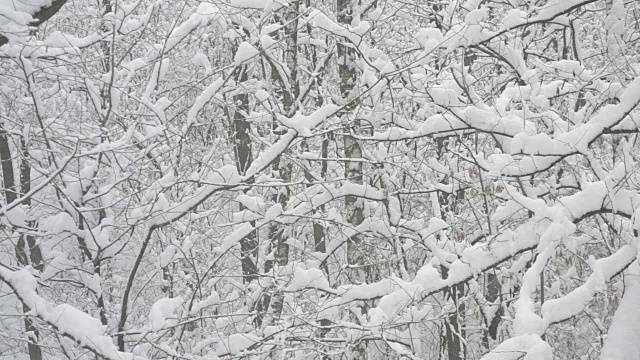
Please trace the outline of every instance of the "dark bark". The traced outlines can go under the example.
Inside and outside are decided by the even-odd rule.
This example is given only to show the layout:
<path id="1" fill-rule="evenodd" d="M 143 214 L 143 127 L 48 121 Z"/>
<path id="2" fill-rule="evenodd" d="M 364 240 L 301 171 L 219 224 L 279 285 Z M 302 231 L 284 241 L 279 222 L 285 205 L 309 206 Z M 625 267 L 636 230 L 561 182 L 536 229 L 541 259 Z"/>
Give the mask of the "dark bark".
<path id="1" fill-rule="evenodd" d="M 493 303 L 500 298 L 499 308 L 492 319 L 486 319 L 490 321 L 488 325 L 488 334 L 491 338 L 495 340 L 497 339 L 498 327 L 500 323 L 501 318 L 503 314 L 503 310 L 501 305 L 502 301 L 501 290 L 501 285 L 497 275 L 492 273 L 486 273 L 486 287 L 487 293 L 486 298 L 489 302 Z"/>
<path id="2" fill-rule="evenodd" d="M 12 157 L 8 141 L 8 134 L 0 124 L 0 159 L 3 176 L 3 184 L 5 195 L 6 203 L 9 204 L 13 202 L 18 198 L 15 190 L 15 181 Z"/>
<path id="3" fill-rule="evenodd" d="M 118 325 L 117 345 L 119 351 L 125 351 L 125 342 L 124 335 L 128 313 L 128 304 L 131 291 L 133 287 L 133 284 L 136 274 L 141 263 L 147 247 L 152 237 L 152 233 L 155 231 L 156 227 L 152 227 L 146 231 L 145 237 L 143 240 L 142 246 L 134 263 L 134 265 L 129 275 L 126 287 L 123 295 L 121 307 L 120 317 Z"/>
<path id="4" fill-rule="evenodd" d="M 357 54 L 354 49 L 344 44 L 345 39 L 337 43 L 338 67 L 338 72 L 340 79 L 340 95 L 344 106 L 343 121 L 350 122 L 349 114 L 356 108 L 356 97 L 354 91 L 357 80 L 356 62 Z M 349 281 L 354 284 L 362 284 L 371 280 L 371 267 L 366 265 L 365 260 L 362 235 L 356 233 L 347 240 L 347 261 L 350 268 L 348 273 Z M 355 227 L 361 224 L 364 220 L 364 200 L 355 196 L 345 196 L 345 216 L 348 223 Z M 357 123 L 350 124 L 346 124 L 347 134 L 343 136 L 344 157 L 348 159 L 362 159 L 362 150 L 360 142 L 353 136 L 348 134 L 358 132 Z M 351 26 L 353 11 L 351 0 L 337 0 L 337 20 L 340 25 L 346 27 Z M 345 163 L 345 176 L 348 181 L 357 184 L 363 184 L 363 166 L 361 161 L 347 161 Z M 354 345 L 352 352 L 355 360 L 368 358 L 367 342 L 361 342 Z M 359 308 L 363 315 L 367 312 L 368 308 L 365 302 Z"/>
<path id="5" fill-rule="evenodd" d="M 447 317 L 445 326 L 444 347 L 449 360 L 463 360 L 465 351 L 462 339 L 464 335 L 460 322 L 460 314 L 464 314 L 464 308 L 462 304 L 459 304 L 459 298 L 464 295 L 464 284 L 460 284 L 449 288 L 444 291 L 445 300 L 451 300 L 454 306 L 454 310 Z M 448 193 L 442 192 L 438 192 L 438 203 L 442 220 L 447 221 L 447 213 L 451 211 L 455 204 L 451 204 Z M 442 160 L 449 147 L 449 139 L 445 137 L 440 137 L 436 139 L 438 161 Z M 442 279 L 448 278 L 448 268 L 441 265 Z M 445 184 L 449 183 L 448 177 L 444 176 L 440 183 Z"/>
<path id="6" fill-rule="evenodd" d="M 253 156 L 252 141 L 250 136 L 251 132 L 251 126 L 242 113 L 248 113 L 249 109 L 249 103 L 248 94 L 241 93 L 234 96 L 233 100 L 237 107 L 233 113 L 232 123 L 233 139 L 236 164 L 237 171 L 241 174 L 245 174 L 247 170 L 251 165 L 253 161 Z M 257 279 L 257 266 L 258 250 L 257 231 L 255 230 L 240 240 L 241 254 L 241 265 L 245 283 L 250 283 Z M 247 67 L 242 65 L 236 69 L 235 79 L 236 83 L 241 84 L 248 80 Z M 240 205 L 239 211 L 245 210 L 244 206 Z M 251 225 L 256 224 L 253 221 Z"/>
<path id="7" fill-rule="evenodd" d="M 3 178 L 5 197 L 7 205 L 13 202 L 17 199 L 17 194 L 15 184 L 15 178 L 8 134 L 2 126 L 0 126 L 0 159 Z M 37 246 L 33 236 L 21 234 L 15 247 L 16 257 L 19 264 L 24 266 L 30 263 L 38 270 L 43 270 L 42 258 L 39 246 Z M 37 344 L 38 332 L 31 318 L 27 316 L 24 321 L 26 332 L 32 332 L 33 336 L 28 343 L 28 350 L 31 360 L 42 360 L 42 353 L 40 348 Z M 22 192 L 27 193 L 30 188 L 30 168 L 24 158 L 20 167 L 21 174 Z M 31 199 L 27 198 L 23 201 L 23 205 L 29 205 Z M 29 255 L 27 252 L 25 241 L 25 237 L 30 248 Z M 30 310 L 23 304 L 23 311 L 26 313 Z M 26 151 L 24 140 L 22 143 L 23 151 Z"/>
<path id="8" fill-rule="evenodd" d="M 35 14 L 31 14 L 34 20 L 29 25 L 34 27 L 38 26 L 46 21 L 58 12 L 66 2 L 68 0 L 54 0 L 50 6 L 40 8 Z M 8 38 L 0 34 L 0 47 L 8 43 Z"/>
<path id="9" fill-rule="evenodd" d="M 23 195 L 28 193 L 31 189 L 31 178 L 30 176 L 31 168 L 27 160 L 28 156 L 28 151 L 25 139 L 21 139 L 22 157 L 20 165 L 20 174 L 21 192 Z M 26 238 L 28 247 L 30 264 L 39 271 L 43 271 L 44 267 L 40 246 L 37 245 L 34 235 L 24 234 L 20 238 Z M 21 204 L 28 206 L 31 206 L 31 197 L 25 197 Z M 27 221 L 27 225 L 31 227 L 35 226 L 36 222 L 31 220 Z"/>
<path id="10" fill-rule="evenodd" d="M 297 72 L 298 60 L 298 20 L 300 5 L 300 0 L 291 1 L 286 16 L 285 37 L 286 37 L 285 60 L 289 73 L 288 86 L 277 70 L 276 65 L 271 61 L 272 75 L 282 90 L 283 98 L 283 112 L 285 116 L 290 117 L 295 113 L 299 92 L 299 88 Z M 289 261 L 289 246 L 286 240 L 283 226 L 275 223 L 269 228 L 269 235 L 272 242 L 271 247 L 274 254 L 274 262 L 265 262 L 265 273 L 273 270 L 274 263 L 281 267 L 286 266 Z M 268 309 L 270 302 L 274 321 L 279 321 L 282 314 L 284 302 L 284 293 L 277 291 L 273 296 L 273 303 L 270 295 L 266 295 L 264 299 L 264 308 Z M 272 164 L 272 173 L 278 175 L 282 182 L 290 182 L 293 170 L 292 164 L 282 163 L 282 156 L 278 156 Z M 278 190 L 272 195 L 272 201 L 281 205 L 283 209 L 286 208 L 290 195 L 290 187 L 285 187 L 282 191 Z M 274 123 L 274 131 L 278 125 Z"/>

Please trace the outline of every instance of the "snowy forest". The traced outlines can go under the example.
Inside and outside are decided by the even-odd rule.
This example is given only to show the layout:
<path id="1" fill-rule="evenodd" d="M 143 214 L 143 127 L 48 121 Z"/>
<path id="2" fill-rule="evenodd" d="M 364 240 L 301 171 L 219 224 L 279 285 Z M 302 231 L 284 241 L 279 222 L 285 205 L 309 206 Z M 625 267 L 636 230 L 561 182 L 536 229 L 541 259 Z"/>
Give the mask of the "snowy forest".
<path id="1" fill-rule="evenodd" d="M 640 0 L 0 0 L 0 360 L 225 360 L 236 359 L 609 360 L 640 360 L 640 265 L 637 258 L 640 224 Z"/>

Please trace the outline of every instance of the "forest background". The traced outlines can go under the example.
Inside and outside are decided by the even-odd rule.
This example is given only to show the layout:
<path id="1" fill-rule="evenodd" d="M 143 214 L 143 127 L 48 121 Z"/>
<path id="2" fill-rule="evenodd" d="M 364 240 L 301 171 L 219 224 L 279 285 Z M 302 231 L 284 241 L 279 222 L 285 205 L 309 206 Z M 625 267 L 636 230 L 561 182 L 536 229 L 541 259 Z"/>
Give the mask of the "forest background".
<path id="1" fill-rule="evenodd" d="M 640 267 L 636 258 L 640 225 L 640 76 L 640 2 L 619 0 L 468 0 L 464 1 L 342 0 L 0 0 L 0 359 L 471 359 L 635 359 L 640 352 Z"/>

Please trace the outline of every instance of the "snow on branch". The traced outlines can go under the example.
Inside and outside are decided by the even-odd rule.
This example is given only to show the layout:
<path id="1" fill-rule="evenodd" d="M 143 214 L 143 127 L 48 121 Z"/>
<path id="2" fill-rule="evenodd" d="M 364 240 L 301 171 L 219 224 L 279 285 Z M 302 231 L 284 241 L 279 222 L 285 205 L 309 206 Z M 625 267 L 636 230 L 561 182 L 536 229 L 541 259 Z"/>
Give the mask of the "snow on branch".
<path id="1" fill-rule="evenodd" d="M 36 293 L 37 279 L 25 268 L 15 271 L 10 270 L 1 264 L 0 269 L 0 279 L 12 289 L 14 293 L 29 310 L 29 315 L 34 316 L 44 321 L 54 328 L 59 334 L 71 339 L 80 346 L 98 355 L 110 360 L 127 360 L 144 359 L 130 353 L 118 351 L 111 338 L 105 334 L 106 327 L 102 325 L 100 321 L 68 304 L 52 305 Z"/>

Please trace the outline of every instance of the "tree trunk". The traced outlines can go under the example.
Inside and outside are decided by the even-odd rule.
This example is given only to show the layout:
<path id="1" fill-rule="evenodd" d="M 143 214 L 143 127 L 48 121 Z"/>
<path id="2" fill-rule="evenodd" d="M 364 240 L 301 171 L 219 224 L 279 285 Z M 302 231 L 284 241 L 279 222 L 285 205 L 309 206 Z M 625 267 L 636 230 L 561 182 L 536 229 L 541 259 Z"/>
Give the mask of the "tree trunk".
<path id="1" fill-rule="evenodd" d="M 338 69 L 340 81 L 340 95 L 345 105 L 343 119 L 348 122 L 350 113 L 355 107 L 355 96 L 353 92 L 357 78 L 355 61 L 357 56 L 355 50 L 340 41 L 337 45 L 338 60 Z M 348 275 L 351 284 L 359 284 L 366 283 L 370 274 L 368 268 L 365 263 L 362 236 L 355 234 L 347 240 L 347 261 L 350 268 Z M 355 227 L 361 224 L 364 220 L 364 200 L 354 196 L 345 196 L 345 213 L 347 222 Z M 343 137 L 344 158 L 349 159 L 362 159 L 362 150 L 361 145 L 355 137 L 348 134 Z M 363 162 L 346 160 L 345 165 L 345 176 L 348 181 L 357 184 L 363 184 Z M 345 27 L 350 27 L 352 19 L 352 0 L 337 0 L 337 23 Z M 353 349 L 353 359 L 366 359 L 368 354 L 366 342 L 358 342 Z M 350 124 L 347 128 L 347 132 L 357 132 L 357 124 Z M 366 305 L 362 303 L 360 310 L 364 316 L 367 310 Z"/>
<path id="2" fill-rule="evenodd" d="M 459 298 L 464 294 L 464 286 L 463 284 L 444 290 L 445 301 L 450 300 L 454 306 L 454 310 L 446 318 L 444 342 L 443 348 L 446 348 L 446 353 L 449 360 L 460 360 L 464 359 L 464 348 L 461 337 L 463 336 L 460 321 L 460 315 L 464 310 L 459 303 Z M 450 208 L 449 194 L 439 191 L 437 196 L 440 216 L 444 221 L 448 221 L 447 216 L 447 212 Z M 437 153 L 438 160 L 442 160 L 448 148 L 449 143 L 449 139 L 445 137 L 440 137 L 436 139 Z M 448 278 L 448 268 L 442 264 L 441 269 L 443 279 Z M 445 175 L 440 183 L 445 184 L 449 184 L 448 176 Z"/>
<path id="3" fill-rule="evenodd" d="M 249 101 L 247 93 L 239 93 L 232 98 L 237 108 L 233 113 L 232 126 L 235 157 L 236 157 L 236 168 L 240 174 L 244 174 L 253 162 L 252 141 L 250 137 L 251 129 L 251 125 L 245 118 L 242 112 L 247 113 L 249 109 Z M 257 277 L 257 264 L 258 250 L 257 233 L 255 230 L 240 240 L 241 254 L 241 263 L 244 282 L 249 283 L 253 282 Z M 245 82 L 248 78 L 246 66 L 242 66 L 236 69 L 235 79 L 238 84 Z M 240 204 L 239 211 L 245 210 L 244 206 Z M 251 222 L 252 227 L 256 222 Z"/>
<path id="4" fill-rule="evenodd" d="M 298 58 L 297 40 L 298 28 L 298 20 L 300 4 L 300 0 L 290 2 L 285 20 L 285 28 L 286 46 L 284 55 L 290 77 L 288 83 L 282 79 L 273 61 L 268 60 L 271 65 L 271 75 L 281 87 L 283 99 L 283 112 L 285 116 L 290 117 L 295 113 L 296 103 L 299 93 L 299 87 L 297 74 Z M 286 241 L 284 229 L 280 224 L 272 224 L 269 230 L 269 236 L 271 240 L 271 249 L 274 255 L 274 261 L 269 260 L 265 261 L 265 273 L 272 272 L 275 263 L 280 267 L 286 266 L 289 261 L 289 246 Z M 277 291 L 273 296 L 273 303 L 270 295 L 266 293 L 260 306 L 264 309 L 268 309 L 271 305 L 272 321 L 277 322 L 281 319 L 284 303 L 284 293 Z M 285 164 L 279 155 L 272 164 L 272 174 L 277 175 L 285 183 L 290 182 L 294 164 Z M 281 205 L 283 209 L 287 206 L 290 194 L 290 189 L 286 187 L 277 191 L 272 196 L 272 201 Z M 273 129 L 277 129 L 277 124 L 273 123 Z"/>
<path id="5" fill-rule="evenodd" d="M 17 200 L 13 162 L 8 140 L 8 134 L 2 126 L 0 126 L 0 159 L 3 177 L 5 197 L 7 205 Z M 43 267 L 41 252 L 33 236 L 21 234 L 15 248 L 16 255 L 19 265 L 25 266 L 31 263 L 34 268 L 41 271 Z M 29 316 L 25 316 L 25 331 L 33 334 L 28 343 L 28 349 L 30 360 L 42 360 L 42 353 L 40 348 L 37 344 L 38 336 L 38 332 Z M 30 188 L 30 168 L 24 158 L 21 164 L 21 178 L 22 192 L 27 193 Z M 23 201 L 23 205 L 29 205 L 31 200 L 27 198 Z M 26 313 L 30 310 L 23 304 L 23 311 Z M 26 144 L 23 139 L 22 146 L 24 152 Z M 26 238 L 29 249 L 26 248 L 25 239 Z"/>
<path id="6" fill-rule="evenodd" d="M 0 124 L 0 156 L 1 166 L 3 174 L 3 178 L 5 197 L 7 205 L 13 203 L 17 199 L 17 195 L 15 191 L 15 181 L 12 157 L 8 141 L 8 134 Z"/>

